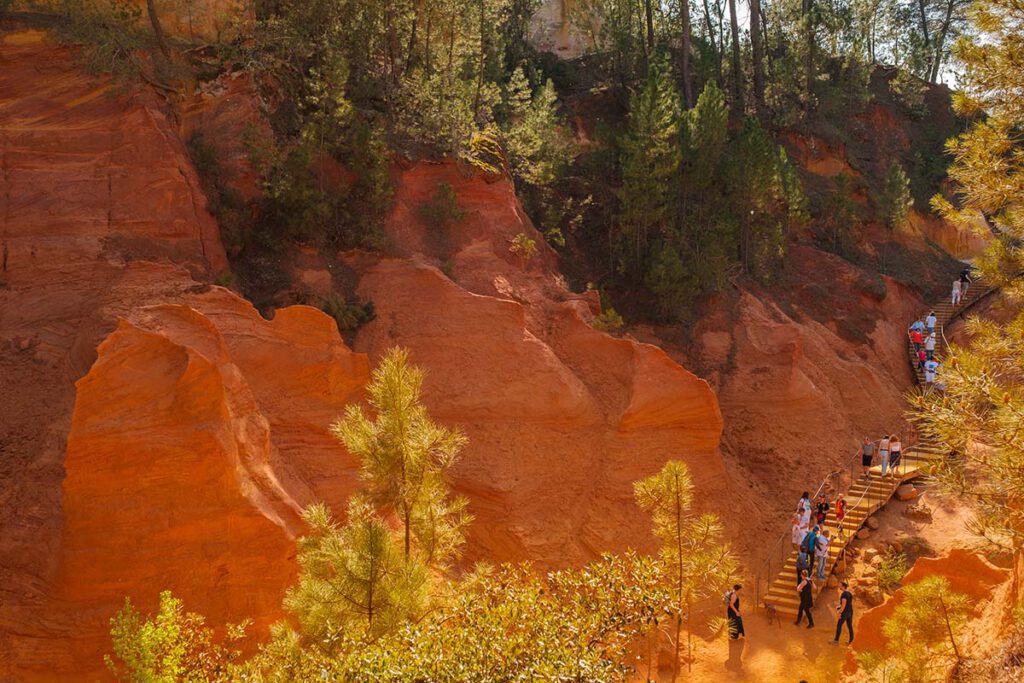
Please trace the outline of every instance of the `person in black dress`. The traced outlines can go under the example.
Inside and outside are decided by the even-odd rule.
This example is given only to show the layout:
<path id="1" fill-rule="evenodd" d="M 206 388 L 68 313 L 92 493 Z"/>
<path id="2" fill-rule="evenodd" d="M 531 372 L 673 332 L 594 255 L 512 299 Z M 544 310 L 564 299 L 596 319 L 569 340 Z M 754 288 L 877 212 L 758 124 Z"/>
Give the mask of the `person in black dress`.
<path id="1" fill-rule="evenodd" d="M 729 595 L 727 610 L 728 625 L 730 638 L 735 640 L 741 637 L 745 637 L 745 633 L 740 608 L 740 601 L 739 592 L 742 588 L 741 584 L 735 584 Z"/>
<path id="2" fill-rule="evenodd" d="M 803 615 L 806 614 L 808 619 L 807 629 L 813 628 L 814 624 L 811 609 L 813 606 L 813 583 L 806 569 L 802 573 L 802 582 L 796 587 L 800 597 L 800 604 L 797 619 L 794 624 L 799 625 L 802 620 Z"/>
<path id="3" fill-rule="evenodd" d="M 853 597 L 846 580 L 841 583 L 842 589 L 838 603 L 836 607 L 838 618 L 834 639 L 830 642 L 838 643 L 843 624 L 845 623 L 847 627 L 849 638 L 848 643 L 852 643 L 854 637 L 852 624 L 853 616 Z"/>

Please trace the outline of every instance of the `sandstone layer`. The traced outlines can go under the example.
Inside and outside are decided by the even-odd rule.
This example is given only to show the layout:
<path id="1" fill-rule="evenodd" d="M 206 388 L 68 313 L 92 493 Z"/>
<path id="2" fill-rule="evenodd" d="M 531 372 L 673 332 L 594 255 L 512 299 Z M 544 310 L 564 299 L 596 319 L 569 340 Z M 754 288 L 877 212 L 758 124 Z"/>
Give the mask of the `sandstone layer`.
<path id="1" fill-rule="evenodd" d="M 58 564 L 62 524 L 60 491 L 66 437 L 74 399 L 74 381 L 88 370 L 96 356 L 96 345 L 115 327 L 117 317 L 144 303 L 176 300 L 226 264 L 215 221 L 206 211 L 204 199 L 182 144 L 156 98 L 144 92 L 118 97 L 110 83 L 83 74 L 70 51 L 50 44 L 40 32 L 22 31 L 0 36 L 0 352 L 0 576 L 0 679 L 23 679 L 17 667 L 24 663 L 44 669 L 49 663 L 37 655 L 37 645 L 60 633 L 59 619 L 40 606 L 48 599 Z"/>

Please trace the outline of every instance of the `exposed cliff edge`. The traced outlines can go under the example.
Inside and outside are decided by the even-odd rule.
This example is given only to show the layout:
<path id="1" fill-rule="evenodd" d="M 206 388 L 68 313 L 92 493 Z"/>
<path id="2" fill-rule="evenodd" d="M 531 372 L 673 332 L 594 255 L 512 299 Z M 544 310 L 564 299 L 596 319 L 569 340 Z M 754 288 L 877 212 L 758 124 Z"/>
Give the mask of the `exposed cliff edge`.
<path id="1" fill-rule="evenodd" d="M 78 71 L 68 51 L 49 45 L 38 32 L 5 35 L 0 80 L 3 144 L 5 284 L 0 293 L 4 396 L 15 396 L 4 412 L 3 529 L 4 598 L 0 613 L 0 676 L 26 680 L 76 679 L 101 673 L 110 617 L 127 595 L 147 610 L 167 587 L 219 623 L 251 616 L 261 630 L 280 613 L 280 599 L 294 572 L 294 535 L 301 532 L 297 511 L 315 499 L 340 508 L 356 485 L 355 463 L 326 431 L 346 403 L 358 399 L 372 360 L 394 343 L 410 348 L 413 361 L 427 369 L 426 404 L 439 420 L 465 428 L 471 442 L 453 476 L 476 518 L 470 530 L 466 561 L 531 559 L 548 566 L 580 563 L 602 551 L 651 544 L 648 523 L 632 503 L 632 483 L 675 457 L 690 463 L 704 509 L 724 507 L 730 499 L 718 446 L 723 421 L 711 388 L 656 347 L 593 330 L 593 298 L 567 290 L 544 246 L 528 261 L 510 253 L 508 239 L 521 232 L 543 246 L 543 240 L 525 218 L 508 181 L 488 182 L 450 165 L 423 164 L 398 174 L 396 205 L 386 228 L 396 248 L 391 256 L 347 255 L 362 295 L 376 303 L 377 319 L 358 333 L 354 352 L 344 345 L 332 318 L 308 306 L 279 309 L 269 322 L 233 292 L 206 284 L 225 263 L 217 232 L 181 143 L 157 102 L 140 95 L 128 100 Z M 416 209 L 442 181 L 453 185 L 466 216 L 444 236 L 429 234 Z"/>

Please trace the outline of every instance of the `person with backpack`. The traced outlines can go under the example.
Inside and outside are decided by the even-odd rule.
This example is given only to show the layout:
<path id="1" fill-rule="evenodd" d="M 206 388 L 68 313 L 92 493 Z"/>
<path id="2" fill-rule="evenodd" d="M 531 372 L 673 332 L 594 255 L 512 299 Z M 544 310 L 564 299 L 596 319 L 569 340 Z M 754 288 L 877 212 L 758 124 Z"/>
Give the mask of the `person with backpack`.
<path id="1" fill-rule="evenodd" d="M 807 629 L 813 628 L 814 624 L 811 610 L 813 606 L 813 591 L 814 585 L 807 570 L 803 570 L 801 577 L 801 581 L 797 586 L 797 590 L 800 600 L 797 618 L 794 624 L 798 626 L 801 622 L 804 614 L 806 614 L 808 619 Z"/>
<path id="2" fill-rule="evenodd" d="M 811 505 L 809 499 L 809 492 L 804 491 L 800 500 L 798 503 L 797 511 L 800 516 L 801 524 L 805 529 L 809 527 L 811 509 Z"/>
<path id="3" fill-rule="evenodd" d="M 810 566 L 810 561 L 809 556 L 804 546 L 802 544 L 798 551 L 796 563 L 796 584 L 799 585 L 803 577 L 807 572 Z"/>
<path id="4" fill-rule="evenodd" d="M 849 582 L 845 580 L 840 583 L 842 589 L 836 608 L 838 618 L 835 635 L 831 643 L 838 643 L 840 637 L 842 626 L 845 624 L 847 628 L 849 637 L 848 644 L 852 643 L 854 636 L 852 623 L 853 619 L 853 596 L 849 589 Z"/>
<path id="5" fill-rule="evenodd" d="M 740 608 L 740 603 L 739 592 L 742 587 L 739 583 L 733 585 L 733 590 L 726 593 L 727 614 L 729 635 L 731 639 L 745 638 L 745 633 Z"/>

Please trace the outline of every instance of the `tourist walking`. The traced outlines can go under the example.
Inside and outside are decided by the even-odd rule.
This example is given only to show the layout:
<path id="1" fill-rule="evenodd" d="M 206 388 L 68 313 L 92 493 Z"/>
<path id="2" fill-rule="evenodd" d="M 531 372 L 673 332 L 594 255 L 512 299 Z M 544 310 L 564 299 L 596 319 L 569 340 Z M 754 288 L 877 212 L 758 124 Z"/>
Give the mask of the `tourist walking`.
<path id="1" fill-rule="evenodd" d="M 955 307 L 960 303 L 962 294 L 961 283 L 959 279 L 955 279 L 952 284 L 952 305 Z"/>
<path id="2" fill-rule="evenodd" d="M 936 336 L 934 332 L 931 332 L 925 340 L 925 346 L 926 356 L 927 360 L 931 360 L 934 358 L 934 354 L 936 346 Z"/>
<path id="3" fill-rule="evenodd" d="M 961 286 L 961 294 L 962 300 L 966 300 L 972 279 L 970 276 L 970 268 L 965 268 L 961 271 L 959 279 Z"/>
<path id="4" fill-rule="evenodd" d="M 888 436 L 883 436 L 879 443 L 879 450 L 881 470 L 881 476 L 886 476 L 889 465 L 889 456 L 890 440 Z"/>
<path id="5" fill-rule="evenodd" d="M 873 460 L 875 447 L 875 442 L 869 440 L 867 436 L 863 437 L 862 452 L 862 465 L 864 475 L 868 474 L 873 464 Z"/>
<path id="6" fill-rule="evenodd" d="M 893 477 L 897 476 L 897 468 L 899 467 L 900 463 L 902 447 L 899 435 L 893 435 L 890 439 L 890 467 Z"/>
<path id="7" fill-rule="evenodd" d="M 819 527 L 824 528 L 825 522 L 830 506 L 824 494 L 821 494 L 818 502 L 816 505 L 816 522 Z"/>
<path id="8" fill-rule="evenodd" d="M 797 618 L 794 624 L 799 625 L 805 613 L 807 615 L 808 623 L 807 628 L 813 628 L 814 625 L 811 610 L 813 607 L 813 583 L 806 569 L 801 574 L 801 582 L 797 585 L 797 590 L 800 600 Z"/>
<path id="9" fill-rule="evenodd" d="M 810 568 L 810 562 L 809 555 L 802 544 L 798 552 L 796 564 L 796 583 L 798 586 Z"/>
<path id="10" fill-rule="evenodd" d="M 937 319 L 935 315 L 934 311 L 930 311 L 926 319 L 926 326 L 929 334 L 934 334 L 937 324 Z"/>
<path id="11" fill-rule="evenodd" d="M 854 636 L 852 623 L 853 621 L 853 596 L 849 589 L 849 582 L 844 580 L 840 584 L 842 589 L 836 608 L 838 619 L 834 639 L 830 642 L 838 644 L 842 627 L 845 624 L 847 628 L 849 637 L 848 644 L 852 643 Z"/>
<path id="12" fill-rule="evenodd" d="M 923 321 L 920 319 L 916 319 L 911 325 L 909 329 L 912 331 L 919 331 L 923 333 L 925 328 Z"/>
<path id="13" fill-rule="evenodd" d="M 917 353 L 918 361 L 918 369 L 923 371 L 925 362 L 927 361 L 927 357 L 926 353 L 924 349 L 920 349 Z"/>
<path id="14" fill-rule="evenodd" d="M 740 603 L 739 592 L 742 588 L 741 584 L 735 584 L 732 591 L 727 594 L 728 601 L 727 606 L 727 614 L 729 634 L 730 638 L 734 640 L 745 636 L 743 622 L 740 610 Z"/>
<path id="15" fill-rule="evenodd" d="M 792 520 L 792 525 L 791 538 L 794 550 L 798 550 L 807 532 L 806 526 L 802 525 L 799 514 L 794 514 Z"/>
<path id="16" fill-rule="evenodd" d="M 925 373 L 925 381 L 927 385 L 931 385 L 935 383 L 936 379 L 936 375 L 940 366 L 938 362 L 931 358 L 930 360 L 926 361 L 924 369 Z"/>
<path id="17" fill-rule="evenodd" d="M 845 517 L 846 507 L 846 502 L 844 496 L 841 492 L 837 497 L 835 504 L 835 514 L 838 531 L 838 537 L 841 538 L 844 536 L 843 523 Z"/>
<path id="18" fill-rule="evenodd" d="M 801 524 L 805 529 L 809 527 L 810 523 L 811 508 L 811 504 L 809 500 L 809 492 L 805 491 L 798 503 L 797 512 L 800 514 Z"/>
<path id="19" fill-rule="evenodd" d="M 923 332 L 919 330 L 911 330 L 909 334 L 910 334 L 910 339 L 914 346 L 915 351 L 921 351 L 924 341 Z"/>
<path id="20" fill-rule="evenodd" d="M 819 580 L 825 579 L 825 572 L 828 556 L 830 541 L 830 531 L 826 529 L 822 533 L 817 539 L 816 555 L 817 561 L 817 576 Z"/>

